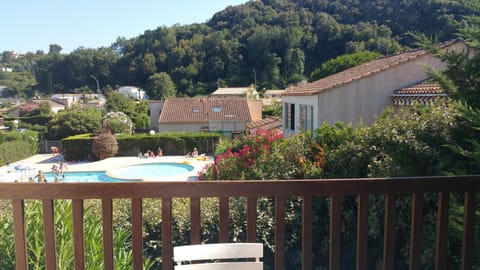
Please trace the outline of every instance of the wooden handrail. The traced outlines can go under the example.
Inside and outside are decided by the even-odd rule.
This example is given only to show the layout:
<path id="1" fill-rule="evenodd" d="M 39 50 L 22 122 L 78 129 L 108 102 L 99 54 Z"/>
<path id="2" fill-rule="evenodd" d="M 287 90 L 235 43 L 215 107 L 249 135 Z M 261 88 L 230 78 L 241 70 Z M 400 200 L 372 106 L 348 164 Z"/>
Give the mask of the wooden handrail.
<path id="1" fill-rule="evenodd" d="M 73 201 L 72 208 L 75 269 L 85 269 L 85 257 L 83 227 L 83 200 L 88 199 L 101 199 L 104 254 L 104 269 L 113 269 L 113 239 L 112 200 L 119 198 L 132 199 L 132 231 L 133 269 L 143 269 L 143 254 L 142 203 L 144 198 L 160 198 L 162 205 L 162 266 L 164 270 L 173 268 L 172 258 L 172 198 L 190 198 L 191 224 L 190 240 L 195 244 L 201 242 L 200 215 L 200 199 L 207 197 L 219 197 L 219 242 L 228 242 L 229 198 L 242 197 L 247 198 L 247 241 L 256 242 L 257 216 L 256 208 L 259 197 L 269 197 L 275 199 L 275 269 L 285 269 L 286 237 L 285 227 L 286 199 L 292 197 L 302 197 L 302 269 L 312 269 L 313 197 L 324 196 L 329 198 L 330 206 L 330 269 L 341 269 L 341 197 L 346 196 L 357 196 L 357 214 L 356 269 L 363 269 L 367 268 L 368 230 L 368 199 L 371 194 L 385 194 L 384 242 L 383 249 L 383 269 L 394 269 L 395 209 L 396 195 L 412 194 L 412 208 L 409 265 L 410 269 L 420 269 L 421 251 L 423 198 L 425 193 L 438 193 L 435 256 L 435 269 L 445 269 L 447 244 L 449 195 L 453 192 L 464 193 L 464 230 L 462 250 L 462 269 L 471 269 L 473 264 L 476 196 L 480 190 L 480 176 L 458 176 L 453 177 L 396 178 L 388 179 L 336 179 L 314 180 L 268 181 L 219 181 L 173 182 L 109 183 L 0 183 L 0 200 L 12 199 L 13 209 L 16 264 L 17 269 L 28 269 L 25 228 L 24 200 L 34 199 L 42 200 L 44 215 L 44 230 L 46 250 L 46 270 L 56 269 L 55 239 L 53 217 L 53 201 L 59 199 L 69 199 Z"/>

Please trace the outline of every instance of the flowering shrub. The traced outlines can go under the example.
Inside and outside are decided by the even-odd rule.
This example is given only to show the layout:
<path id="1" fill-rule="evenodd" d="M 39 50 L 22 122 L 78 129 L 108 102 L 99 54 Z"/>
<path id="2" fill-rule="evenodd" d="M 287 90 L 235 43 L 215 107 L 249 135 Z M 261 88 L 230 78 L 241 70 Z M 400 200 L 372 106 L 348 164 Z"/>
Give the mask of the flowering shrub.
<path id="1" fill-rule="evenodd" d="M 106 128 L 110 129 L 114 133 L 132 134 L 133 128 L 133 123 L 132 121 L 125 113 L 121 112 L 108 112 L 102 119 L 102 128 Z"/>
<path id="2" fill-rule="evenodd" d="M 319 177 L 321 172 L 319 165 L 325 164 L 312 159 L 317 156 L 312 154 L 311 142 L 302 134 L 289 138 L 285 139 L 280 131 L 272 130 L 261 130 L 253 134 L 247 135 L 231 141 L 221 143 L 216 152 L 215 162 L 206 166 L 200 176 L 201 179 L 219 180 L 250 179 L 289 179 Z"/>

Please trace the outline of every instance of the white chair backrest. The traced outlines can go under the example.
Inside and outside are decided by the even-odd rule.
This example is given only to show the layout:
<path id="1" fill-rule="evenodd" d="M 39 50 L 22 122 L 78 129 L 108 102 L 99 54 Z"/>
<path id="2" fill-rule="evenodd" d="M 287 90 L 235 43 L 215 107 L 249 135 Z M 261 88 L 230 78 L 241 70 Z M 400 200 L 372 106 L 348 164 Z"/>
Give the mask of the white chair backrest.
<path id="1" fill-rule="evenodd" d="M 175 270 L 263 270 L 263 264 L 260 260 L 263 256 L 263 245 L 259 243 L 221 243 L 217 244 L 206 244 L 190 245 L 174 247 L 174 254 Z"/>

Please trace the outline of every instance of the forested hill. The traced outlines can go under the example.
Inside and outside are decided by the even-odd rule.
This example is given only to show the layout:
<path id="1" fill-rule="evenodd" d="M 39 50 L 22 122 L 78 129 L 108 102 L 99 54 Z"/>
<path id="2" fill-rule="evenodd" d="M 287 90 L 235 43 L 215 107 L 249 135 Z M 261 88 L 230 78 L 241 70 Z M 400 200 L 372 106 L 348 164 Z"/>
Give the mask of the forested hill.
<path id="1" fill-rule="evenodd" d="M 463 18 L 467 15 L 478 15 L 479 0 L 286 0 L 248 1 L 242 5 L 229 7 L 217 13 L 207 23 L 156 28 L 132 39 L 118 38 L 111 47 L 94 49 L 80 48 L 69 54 L 61 54 L 57 45 L 46 54 L 39 53 L 30 55 L 30 61 L 23 65 L 17 65 L 17 69 L 34 71 L 37 85 L 28 86 L 29 90 L 38 89 L 45 93 L 59 92 L 84 91 L 88 88 L 96 89 L 95 81 L 91 79 L 92 75 L 100 81 L 101 87 L 120 85 L 137 85 L 143 87 L 152 98 L 162 98 L 174 94 L 191 96 L 211 93 L 218 86 L 244 86 L 253 84 L 256 78 L 258 90 L 280 88 L 309 78 L 312 73 L 317 74 L 322 73 L 320 69 L 327 60 L 346 54 L 353 56 L 344 58 L 345 62 L 365 61 L 379 54 L 390 54 L 416 46 L 411 33 L 420 34 L 443 41 L 455 38 L 465 24 Z"/>

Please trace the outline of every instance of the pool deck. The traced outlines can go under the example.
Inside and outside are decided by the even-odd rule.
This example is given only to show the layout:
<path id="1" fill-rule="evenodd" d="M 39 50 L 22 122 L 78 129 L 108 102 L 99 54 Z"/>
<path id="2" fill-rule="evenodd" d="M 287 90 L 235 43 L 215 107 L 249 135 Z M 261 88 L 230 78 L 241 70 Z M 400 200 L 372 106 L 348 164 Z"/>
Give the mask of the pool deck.
<path id="1" fill-rule="evenodd" d="M 190 173 L 174 176 L 170 176 L 166 178 L 146 179 L 146 181 L 193 181 L 198 179 L 198 173 L 208 164 L 213 163 L 212 158 L 207 156 L 205 160 L 200 160 L 196 158 L 187 158 L 184 156 L 166 156 L 150 158 L 143 158 L 128 156 L 126 157 L 115 157 L 93 162 L 66 162 L 67 166 L 66 172 L 99 171 L 106 171 L 117 168 L 138 164 L 157 163 L 161 162 L 170 163 L 179 163 L 191 165 L 195 168 Z M 64 158 L 60 155 L 54 156 L 51 154 L 39 154 L 7 166 L 0 167 L 0 182 L 15 182 L 13 181 L 26 182 L 31 177 L 35 176 L 39 170 L 46 172 L 50 172 L 53 165 L 58 163 Z M 23 168 L 23 170 L 17 170 L 11 169 L 16 166 L 19 168 Z"/>

